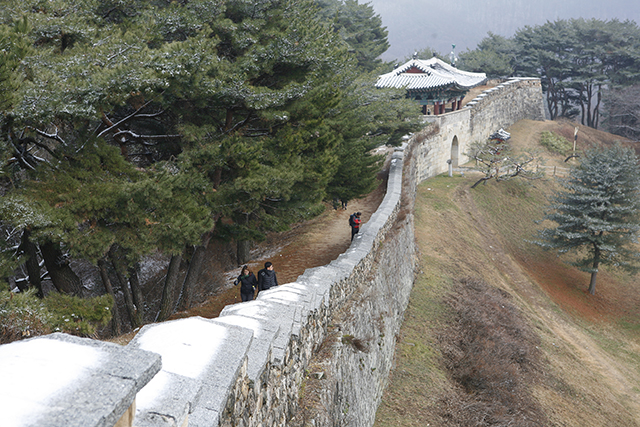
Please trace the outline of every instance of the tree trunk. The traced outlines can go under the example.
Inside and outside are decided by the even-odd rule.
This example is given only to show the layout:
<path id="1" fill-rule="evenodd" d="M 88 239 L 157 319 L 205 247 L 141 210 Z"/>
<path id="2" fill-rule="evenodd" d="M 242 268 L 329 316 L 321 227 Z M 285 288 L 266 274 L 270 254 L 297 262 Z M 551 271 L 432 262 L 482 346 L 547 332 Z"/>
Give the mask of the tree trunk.
<path id="1" fill-rule="evenodd" d="M 596 281 L 597 271 L 593 271 L 591 274 L 590 283 L 588 291 L 591 295 L 594 295 L 595 293 Z"/>
<path id="2" fill-rule="evenodd" d="M 602 100 L 602 90 L 600 86 L 598 89 L 597 95 L 597 99 L 596 104 L 594 108 L 594 129 L 598 129 L 599 123 L 600 114 L 599 111 L 600 104 Z"/>
<path id="3" fill-rule="evenodd" d="M 27 257 L 27 260 L 25 264 L 31 285 L 37 289 L 37 296 L 43 299 L 44 295 L 40 274 L 41 270 L 37 255 L 37 246 L 29 240 L 30 232 L 26 228 L 23 232 L 21 240 L 20 251 L 24 253 Z M 19 286 L 20 291 L 26 290 Z"/>
<path id="4" fill-rule="evenodd" d="M 596 281 L 598 270 L 599 265 L 600 251 L 598 247 L 596 247 L 594 253 L 594 259 L 591 276 L 590 283 L 588 291 L 591 295 L 595 294 Z"/>
<path id="5" fill-rule="evenodd" d="M 123 272 L 124 268 L 122 267 L 116 252 L 115 244 L 109 249 L 109 257 L 115 270 L 118 281 L 123 293 L 127 310 L 131 324 L 134 329 L 142 325 L 142 320 L 139 311 L 135 305 L 131 291 L 127 280 Z"/>
<path id="6" fill-rule="evenodd" d="M 475 189 L 480 183 L 485 183 L 492 178 L 493 178 L 493 175 L 489 176 L 486 176 L 480 179 L 469 188 Z"/>
<path id="7" fill-rule="evenodd" d="M 182 253 L 180 253 L 172 256 L 167 273 L 163 290 L 160 310 L 155 320 L 157 323 L 165 320 L 175 311 L 177 284 L 179 269 L 182 258 Z"/>
<path id="8" fill-rule="evenodd" d="M 137 262 L 134 266 L 129 269 L 129 285 L 130 283 L 134 303 L 138 313 L 141 324 L 145 323 L 144 322 L 144 315 L 145 309 L 144 298 L 142 292 L 138 274 L 139 266 Z"/>
<path id="9" fill-rule="evenodd" d="M 557 117 L 557 113 L 558 109 L 557 104 L 558 102 L 554 85 L 553 81 L 550 77 L 548 80 L 547 94 L 546 92 L 547 104 L 550 115 L 550 119 L 553 120 Z"/>
<path id="10" fill-rule="evenodd" d="M 239 265 L 244 265 L 250 260 L 250 256 L 251 242 L 247 240 L 239 240 L 237 243 L 237 261 Z"/>
<path id="11" fill-rule="evenodd" d="M 178 310 L 183 311 L 189 309 L 192 303 L 193 294 L 193 290 L 201 273 L 207 248 L 212 235 L 209 231 L 203 239 L 202 245 L 196 247 L 191 259 L 186 277 L 183 284 L 178 304 Z"/>
<path id="12" fill-rule="evenodd" d="M 47 242 L 41 246 L 41 251 L 50 277 L 54 285 L 59 292 L 80 297 L 82 293 L 82 284 L 80 279 L 71 268 L 68 263 L 64 258 L 59 243 Z"/>
<path id="13" fill-rule="evenodd" d="M 120 315 L 116 298 L 112 285 L 109 278 L 106 263 L 104 259 L 100 259 L 98 262 L 98 265 L 100 273 L 106 292 L 112 296 L 114 301 L 114 304 L 112 308 L 112 334 L 115 336 L 119 336 L 121 332 L 119 320 Z"/>
<path id="14" fill-rule="evenodd" d="M 227 132 L 232 128 L 233 122 L 233 111 L 229 109 L 226 111 L 225 126 L 225 132 Z"/>

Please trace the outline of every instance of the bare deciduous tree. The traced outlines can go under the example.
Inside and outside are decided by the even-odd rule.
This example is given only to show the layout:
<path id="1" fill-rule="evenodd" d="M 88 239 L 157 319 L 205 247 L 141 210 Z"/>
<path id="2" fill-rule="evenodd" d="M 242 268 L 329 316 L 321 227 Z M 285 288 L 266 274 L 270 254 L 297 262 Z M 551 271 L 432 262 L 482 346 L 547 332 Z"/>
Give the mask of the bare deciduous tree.
<path id="1" fill-rule="evenodd" d="M 478 142 L 471 145 L 470 149 L 467 153 L 468 156 L 476 161 L 476 170 L 481 171 L 485 175 L 470 187 L 473 188 L 492 179 L 499 181 L 505 181 L 517 177 L 522 177 L 528 179 L 536 179 L 540 177 L 540 173 L 529 169 L 534 165 L 538 165 L 538 158 L 534 155 L 530 153 L 514 154 L 507 137 L 506 139 L 491 138 L 482 143 Z"/>
<path id="2" fill-rule="evenodd" d="M 640 140 L 640 85 L 635 85 L 630 87 L 610 89 L 605 92 L 604 101 L 606 108 L 606 116 L 603 123 L 606 130 L 612 133 L 634 140 Z"/>

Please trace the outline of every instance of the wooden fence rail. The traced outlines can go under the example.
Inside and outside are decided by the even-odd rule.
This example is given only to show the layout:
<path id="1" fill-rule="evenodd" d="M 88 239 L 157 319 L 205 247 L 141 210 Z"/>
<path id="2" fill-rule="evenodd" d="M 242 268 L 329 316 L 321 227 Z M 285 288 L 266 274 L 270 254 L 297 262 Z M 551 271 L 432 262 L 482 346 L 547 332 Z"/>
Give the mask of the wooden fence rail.
<path id="1" fill-rule="evenodd" d="M 547 175 L 563 177 L 569 177 L 571 168 L 567 167 L 541 165 L 540 165 L 536 167 L 538 171 L 541 171 Z"/>

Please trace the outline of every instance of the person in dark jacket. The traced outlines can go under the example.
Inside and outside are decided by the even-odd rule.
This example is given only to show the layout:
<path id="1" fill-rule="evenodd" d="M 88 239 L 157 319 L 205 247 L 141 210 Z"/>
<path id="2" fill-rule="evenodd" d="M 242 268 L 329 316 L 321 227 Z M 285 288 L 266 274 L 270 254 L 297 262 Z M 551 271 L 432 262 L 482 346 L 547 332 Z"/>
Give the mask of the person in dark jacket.
<path id="1" fill-rule="evenodd" d="M 349 219 L 349 224 L 351 227 L 351 240 L 353 240 L 355 235 L 358 233 L 361 225 L 361 213 L 359 212 L 355 212 L 357 213 L 352 214 Z"/>
<path id="2" fill-rule="evenodd" d="M 258 273 L 258 291 L 266 290 L 279 285 L 278 284 L 276 274 L 274 270 L 273 265 L 270 261 L 265 263 L 265 268 L 260 270 Z"/>
<path id="3" fill-rule="evenodd" d="M 257 280 L 255 276 L 251 271 L 247 265 L 242 267 L 241 273 L 238 277 L 234 282 L 234 286 L 240 284 L 241 300 L 244 302 L 253 300 L 255 291 L 257 284 Z"/>

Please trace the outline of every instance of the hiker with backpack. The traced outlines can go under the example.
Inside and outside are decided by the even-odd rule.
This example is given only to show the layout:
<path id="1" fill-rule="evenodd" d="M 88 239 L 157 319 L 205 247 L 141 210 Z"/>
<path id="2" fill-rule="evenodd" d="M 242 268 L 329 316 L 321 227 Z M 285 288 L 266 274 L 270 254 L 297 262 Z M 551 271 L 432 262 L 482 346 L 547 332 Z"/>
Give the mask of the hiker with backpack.
<path id="1" fill-rule="evenodd" d="M 354 236 L 358 233 L 361 225 L 361 213 L 359 212 L 355 212 L 357 213 L 352 214 L 349 219 L 349 224 L 351 227 L 351 240 L 353 240 Z"/>
<path id="2" fill-rule="evenodd" d="M 269 289 L 278 285 L 276 274 L 274 270 L 273 264 L 271 262 L 267 262 L 263 265 L 266 267 L 258 272 L 258 292 Z"/>

